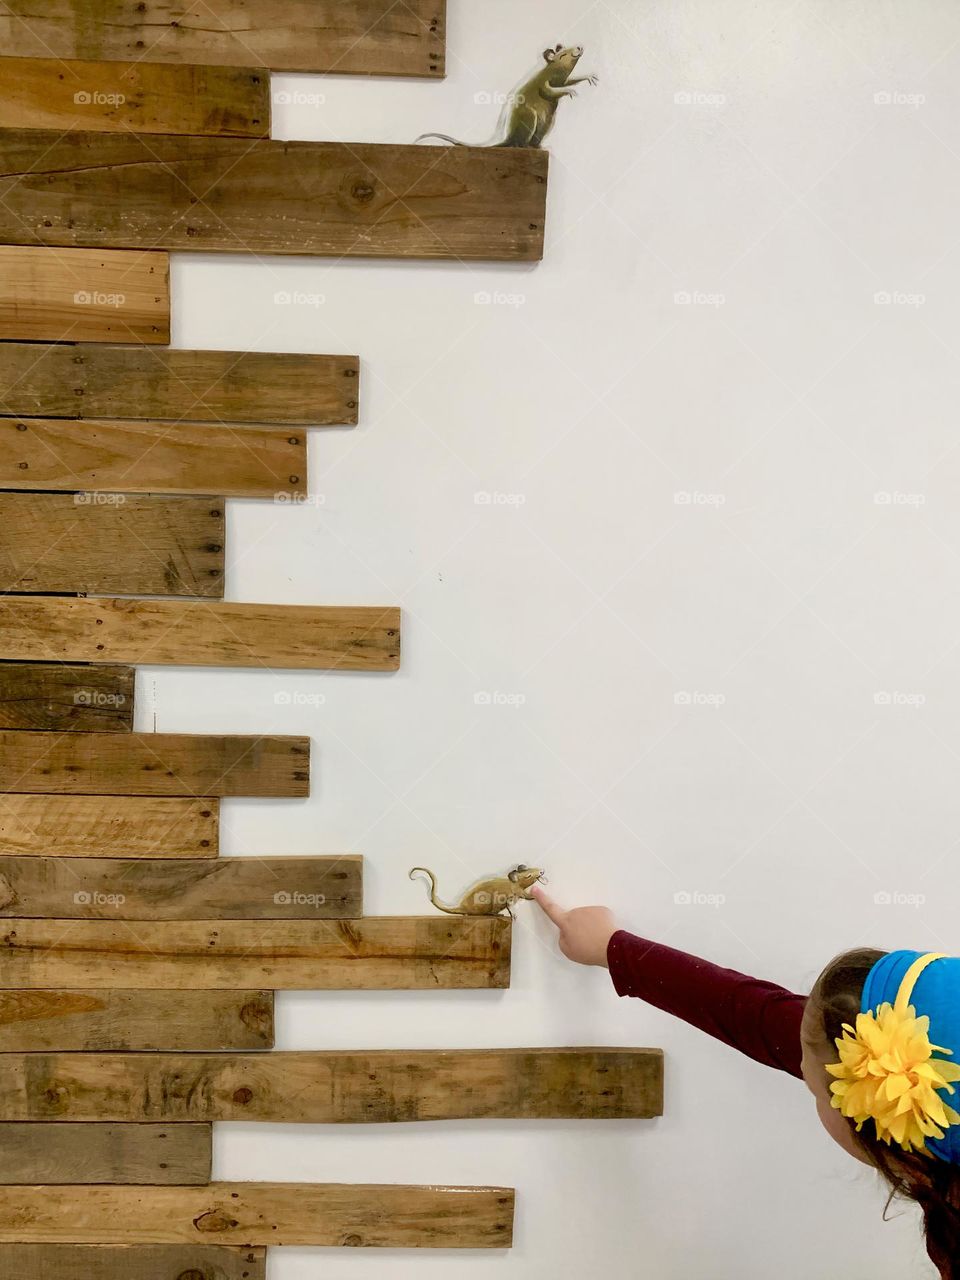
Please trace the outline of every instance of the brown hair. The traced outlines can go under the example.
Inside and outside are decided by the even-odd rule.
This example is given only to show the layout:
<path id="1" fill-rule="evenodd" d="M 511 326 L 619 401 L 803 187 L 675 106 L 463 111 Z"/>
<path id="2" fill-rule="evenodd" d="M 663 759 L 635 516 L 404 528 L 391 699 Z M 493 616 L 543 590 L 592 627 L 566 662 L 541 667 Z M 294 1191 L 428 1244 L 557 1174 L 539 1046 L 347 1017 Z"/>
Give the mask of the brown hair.
<path id="1" fill-rule="evenodd" d="M 867 1159 L 879 1172 L 890 1188 L 889 1204 L 897 1198 L 915 1201 L 921 1209 L 929 1254 L 944 1280 L 960 1280 L 960 1166 L 926 1155 L 905 1152 L 899 1147 L 881 1142 L 869 1120 L 857 1134 L 851 1121 L 855 1141 Z M 863 987 L 870 969 L 886 952 L 863 948 L 846 952 L 835 958 L 818 978 L 810 997 L 816 1025 L 830 1046 L 842 1035 L 843 1023 L 853 1024 L 860 1010 Z"/>

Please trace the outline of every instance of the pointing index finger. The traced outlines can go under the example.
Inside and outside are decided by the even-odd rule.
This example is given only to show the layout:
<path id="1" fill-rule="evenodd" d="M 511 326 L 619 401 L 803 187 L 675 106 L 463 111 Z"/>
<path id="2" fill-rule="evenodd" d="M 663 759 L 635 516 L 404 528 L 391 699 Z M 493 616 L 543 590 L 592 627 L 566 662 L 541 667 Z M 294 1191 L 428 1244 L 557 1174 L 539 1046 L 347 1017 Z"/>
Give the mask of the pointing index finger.
<path id="1" fill-rule="evenodd" d="M 530 889 L 531 895 L 551 921 L 558 927 L 560 927 L 566 914 L 565 910 L 539 885 L 535 885 Z"/>

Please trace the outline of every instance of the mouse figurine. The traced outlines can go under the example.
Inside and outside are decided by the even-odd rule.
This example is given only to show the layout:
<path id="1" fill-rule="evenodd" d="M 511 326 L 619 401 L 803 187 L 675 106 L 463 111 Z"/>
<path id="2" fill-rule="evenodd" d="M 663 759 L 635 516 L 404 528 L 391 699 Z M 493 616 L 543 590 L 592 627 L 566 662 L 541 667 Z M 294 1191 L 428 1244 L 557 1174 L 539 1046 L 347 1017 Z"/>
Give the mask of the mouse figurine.
<path id="1" fill-rule="evenodd" d="M 419 872 L 427 876 L 430 882 L 430 901 L 438 909 L 449 914 L 472 915 L 499 915 L 505 911 L 514 920 L 513 905 L 521 899 L 531 900 L 530 888 L 537 882 L 545 882 L 545 877 L 542 869 L 521 864 L 503 876 L 490 877 L 478 881 L 467 890 L 457 905 L 443 903 L 436 897 L 436 878 L 428 868 L 413 867 L 409 874 L 411 879 Z"/>
<path id="2" fill-rule="evenodd" d="M 594 74 L 571 78 L 583 52 L 582 46 L 564 48 L 558 43 L 555 48 L 544 50 L 543 64 L 508 96 L 497 131 L 503 135 L 497 140 L 483 145 L 495 147 L 516 147 L 539 148 L 552 128 L 559 103 L 562 97 L 576 97 L 575 85 L 585 82 L 596 86 L 599 78 Z M 456 146 L 471 145 L 442 133 L 426 133 L 415 139 L 418 143 L 429 138 L 435 138 Z"/>

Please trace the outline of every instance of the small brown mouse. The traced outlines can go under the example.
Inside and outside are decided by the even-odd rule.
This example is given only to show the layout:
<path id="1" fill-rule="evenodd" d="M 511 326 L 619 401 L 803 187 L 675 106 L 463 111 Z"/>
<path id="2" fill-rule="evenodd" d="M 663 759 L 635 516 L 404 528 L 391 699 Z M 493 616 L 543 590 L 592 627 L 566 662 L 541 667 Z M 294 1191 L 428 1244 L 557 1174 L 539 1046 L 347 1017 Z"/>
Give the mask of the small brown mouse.
<path id="1" fill-rule="evenodd" d="M 500 122 L 501 139 L 483 145 L 497 147 L 540 147 L 553 125 L 558 105 L 562 97 L 576 97 L 575 85 L 585 82 L 595 86 L 599 79 L 595 74 L 570 78 L 583 53 L 583 46 L 564 48 L 559 42 L 555 48 L 543 51 L 544 63 L 508 96 Z M 426 133 L 417 138 L 417 142 L 431 137 L 458 146 L 471 145 L 441 133 Z"/>
<path id="2" fill-rule="evenodd" d="M 478 881 L 467 890 L 457 905 L 444 904 L 436 897 L 436 879 L 432 871 L 423 867 L 413 867 L 409 873 L 411 880 L 418 871 L 425 874 L 430 880 L 430 901 L 438 909 L 449 914 L 476 915 L 498 915 L 505 911 L 515 920 L 512 906 L 521 899 L 531 900 L 530 888 L 536 883 L 545 881 L 543 869 L 520 864 L 506 875 L 487 878 Z"/>

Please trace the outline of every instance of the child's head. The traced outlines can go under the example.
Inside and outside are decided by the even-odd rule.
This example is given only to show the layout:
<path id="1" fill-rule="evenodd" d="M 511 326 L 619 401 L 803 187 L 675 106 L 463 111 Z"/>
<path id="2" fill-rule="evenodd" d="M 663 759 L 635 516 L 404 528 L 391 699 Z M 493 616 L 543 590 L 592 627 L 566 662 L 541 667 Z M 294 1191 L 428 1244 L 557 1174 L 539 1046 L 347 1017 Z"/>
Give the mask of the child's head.
<path id="1" fill-rule="evenodd" d="M 905 1150 L 892 1141 L 889 1145 L 878 1137 L 872 1120 L 868 1120 L 858 1132 L 853 1121 L 831 1106 L 831 1076 L 825 1068 L 839 1059 L 835 1041 L 842 1037 L 844 1024 L 854 1025 L 861 1008 L 863 989 L 872 968 L 888 953 L 864 948 L 846 952 L 835 958 L 820 974 L 807 1002 L 802 1025 L 802 1071 L 805 1082 L 815 1098 L 818 1115 L 825 1129 L 851 1156 L 876 1168 L 890 1187 L 891 1195 L 914 1200 L 921 1206 L 930 1253 L 945 1278 L 960 1278 L 960 1165 L 921 1152 Z M 955 1057 L 960 1057 L 960 1046 L 955 1047 Z"/>

